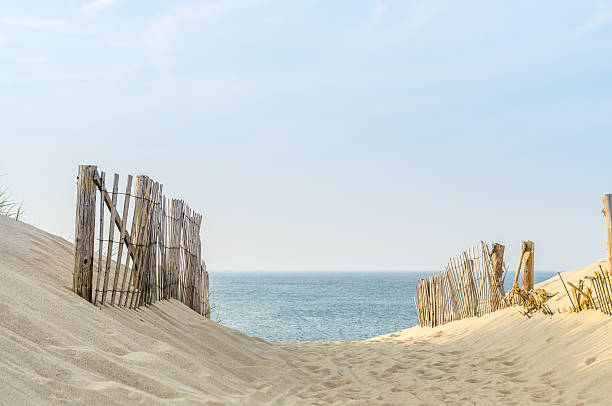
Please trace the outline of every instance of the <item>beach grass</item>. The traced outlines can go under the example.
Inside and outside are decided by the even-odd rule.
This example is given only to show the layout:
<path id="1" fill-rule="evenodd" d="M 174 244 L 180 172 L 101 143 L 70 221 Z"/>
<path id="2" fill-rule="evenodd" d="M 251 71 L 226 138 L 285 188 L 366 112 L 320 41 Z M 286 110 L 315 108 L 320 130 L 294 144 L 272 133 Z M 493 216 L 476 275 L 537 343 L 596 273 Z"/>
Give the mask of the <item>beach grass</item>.
<path id="1" fill-rule="evenodd" d="M 23 201 L 20 202 L 12 199 L 10 195 L 7 187 L 0 187 L 0 214 L 9 217 L 19 220 L 23 213 Z"/>

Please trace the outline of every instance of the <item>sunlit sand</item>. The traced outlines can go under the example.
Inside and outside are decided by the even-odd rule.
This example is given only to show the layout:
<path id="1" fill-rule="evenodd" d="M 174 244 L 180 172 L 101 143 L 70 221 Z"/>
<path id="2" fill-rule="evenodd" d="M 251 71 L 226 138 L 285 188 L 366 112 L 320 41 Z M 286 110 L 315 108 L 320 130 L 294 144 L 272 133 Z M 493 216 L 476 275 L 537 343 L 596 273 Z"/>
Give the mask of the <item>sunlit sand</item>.
<path id="1" fill-rule="evenodd" d="M 28 405 L 76 403 L 83 404 L 145 403 L 149 404 L 340 405 L 498 404 L 606 404 L 609 380 L 612 376 L 612 350 L 609 344 L 612 328 L 609 316 L 597 311 L 555 314 L 551 318 L 540 313 L 528 318 L 512 307 L 478 318 L 465 319 L 432 329 L 415 327 L 361 342 L 271 343 L 213 323 L 175 300 L 163 301 L 140 311 L 94 307 L 71 291 L 73 250 L 71 243 L 31 226 L 2 216 L 0 220 L 0 304 L 2 312 L 0 319 L 0 403 Z M 550 292 L 561 292 L 548 302 L 553 309 L 570 307 L 558 279 L 539 284 Z M 574 281 L 593 271 L 596 264 L 563 274 L 565 280 Z"/>

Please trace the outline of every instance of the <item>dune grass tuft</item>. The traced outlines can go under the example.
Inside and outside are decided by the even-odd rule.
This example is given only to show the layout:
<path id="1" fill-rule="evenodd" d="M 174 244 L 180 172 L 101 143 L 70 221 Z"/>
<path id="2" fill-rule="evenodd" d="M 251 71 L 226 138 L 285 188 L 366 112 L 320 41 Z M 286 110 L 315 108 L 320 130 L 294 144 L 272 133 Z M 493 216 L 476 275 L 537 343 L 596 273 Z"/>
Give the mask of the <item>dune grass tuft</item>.
<path id="1" fill-rule="evenodd" d="M 0 188 L 0 214 L 13 218 L 18 221 L 23 214 L 23 202 L 19 202 L 11 199 L 7 188 Z"/>

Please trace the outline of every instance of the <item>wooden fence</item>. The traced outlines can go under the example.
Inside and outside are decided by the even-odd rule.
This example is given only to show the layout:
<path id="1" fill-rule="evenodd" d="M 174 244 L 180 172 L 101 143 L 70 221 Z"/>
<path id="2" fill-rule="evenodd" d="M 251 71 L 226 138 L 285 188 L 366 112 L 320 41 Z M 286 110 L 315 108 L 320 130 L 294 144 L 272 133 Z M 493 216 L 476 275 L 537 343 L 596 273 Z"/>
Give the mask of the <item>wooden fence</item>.
<path id="1" fill-rule="evenodd" d="M 600 271 L 595 271 L 594 276 L 588 275 L 578 281 L 576 285 L 568 281 L 564 281 L 559 272 L 559 277 L 568 296 L 571 306 L 570 311 L 579 312 L 583 310 L 592 309 L 599 310 L 608 315 L 612 315 L 612 272 L 599 265 Z M 587 286 L 586 281 L 591 281 L 590 286 Z M 567 312 L 567 307 L 562 310 Z"/>
<path id="2" fill-rule="evenodd" d="M 559 273 L 559 275 L 569 299 L 571 306 L 570 311 L 578 312 L 588 309 L 596 309 L 608 315 L 612 315 L 612 194 L 602 194 L 606 231 L 607 259 L 604 266 L 599 265 L 599 272 L 595 271 L 593 276 L 585 276 L 585 280 L 578 280 L 577 286 L 568 281 L 566 285 Z M 591 282 L 591 286 L 587 287 L 585 283 L 586 279 Z"/>
<path id="3" fill-rule="evenodd" d="M 506 307 L 504 299 L 505 294 L 502 281 L 503 267 L 503 246 L 499 244 L 494 244 L 491 250 L 484 242 L 465 251 L 461 255 L 450 259 L 445 271 L 426 279 L 418 280 L 416 303 L 420 326 L 429 326 L 433 327 L 463 318 L 478 316 Z"/>
<path id="4" fill-rule="evenodd" d="M 597 309 L 608 315 L 612 315 L 612 276 L 610 270 L 605 270 L 600 266 L 600 272 L 595 272 L 595 275 L 590 277 L 588 276 L 585 278 L 591 280 L 592 285 L 590 289 L 582 287 L 579 281 L 579 287 L 573 287 L 574 291 L 574 301 L 572 301 L 572 306 L 578 311 L 588 307 L 589 303 L 592 304 L 593 308 Z M 582 306 L 586 303 L 587 306 Z"/>
<path id="5" fill-rule="evenodd" d="M 166 299 L 175 298 L 202 315 L 209 316 L 209 280 L 205 264 L 201 257 L 200 229 L 202 217 L 181 200 L 167 199 L 163 192 L 163 186 L 144 175 L 137 176 L 132 195 L 133 176 L 127 176 L 124 194 L 119 191 L 119 174 L 114 174 L 111 194 L 106 188 L 106 173 L 97 171 L 97 166 L 81 165 L 78 172 L 75 238 L 75 259 L 73 277 L 73 291 L 95 305 L 119 306 L 134 309 Z M 99 192 L 100 200 L 96 206 L 96 196 Z M 105 223 L 105 214 L 109 216 L 109 221 Z M 99 250 L 94 254 L 95 245 Z M 117 210 L 122 206 L 122 214 Z"/>

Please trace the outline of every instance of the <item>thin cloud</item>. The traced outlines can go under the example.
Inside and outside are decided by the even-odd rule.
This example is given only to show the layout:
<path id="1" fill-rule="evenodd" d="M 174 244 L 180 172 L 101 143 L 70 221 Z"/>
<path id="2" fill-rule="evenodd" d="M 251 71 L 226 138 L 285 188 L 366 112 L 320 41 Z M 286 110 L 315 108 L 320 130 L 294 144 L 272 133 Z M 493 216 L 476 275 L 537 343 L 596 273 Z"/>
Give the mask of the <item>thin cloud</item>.
<path id="1" fill-rule="evenodd" d="M 378 1 L 374 6 L 371 12 L 370 16 L 370 20 L 373 25 L 378 25 L 383 23 L 387 13 L 388 13 L 388 5 L 385 3 Z"/>
<path id="2" fill-rule="evenodd" d="M 46 63 L 48 59 L 44 56 L 34 56 L 32 57 L 18 58 L 17 61 L 22 63 L 31 64 L 39 64 Z"/>
<path id="3" fill-rule="evenodd" d="M 41 82 L 64 82 L 87 81 L 98 80 L 110 78 L 118 78 L 127 76 L 137 71 L 141 68 L 136 65 L 130 65 L 128 66 L 119 66 L 114 68 L 110 68 L 106 70 L 83 73 L 68 73 L 47 75 L 5 79 L 0 79 L 0 87 L 5 86 L 17 85 Z"/>
<path id="4" fill-rule="evenodd" d="M 60 32 L 70 32 L 74 31 L 73 25 L 68 22 L 59 20 L 38 19 L 32 18 L 10 17 L 0 17 L 0 25 L 6 25 L 29 29 Z"/>
<path id="5" fill-rule="evenodd" d="M 116 0 L 94 0 L 83 5 L 83 9 L 86 11 L 96 11 L 102 9 L 111 7 L 115 5 L 116 4 Z"/>
<path id="6" fill-rule="evenodd" d="M 171 8 L 165 12 L 152 18 L 148 24 L 147 28 L 143 34 L 143 41 L 150 57 L 159 68 L 165 69 L 167 64 L 167 52 L 172 47 L 178 32 L 182 26 L 201 22 L 218 20 L 231 14 L 234 12 L 258 5 L 267 0 L 251 0 L 247 1 L 229 0 L 218 0 L 204 3 L 197 3 Z"/>
<path id="7" fill-rule="evenodd" d="M 230 0 L 220 0 L 212 2 L 193 4 L 181 7 L 176 7 L 154 17 L 149 24 L 148 31 L 145 35 L 148 47 L 157 50 L 165 50 L 170 46 L 176 32 L 181 25 L 199 22 L 224 16 L 235 9 L 240 7 L 241 3 Z"/>
<path id="8" fill-rule="evenodd" d="M 605 25 L 612 21 L 612 5 L 604 2 L 598 2 L 596 8 L 595 12 L 586 23 L 578 27 L 576 31 L 586 31 L 595 29 Z"/>

